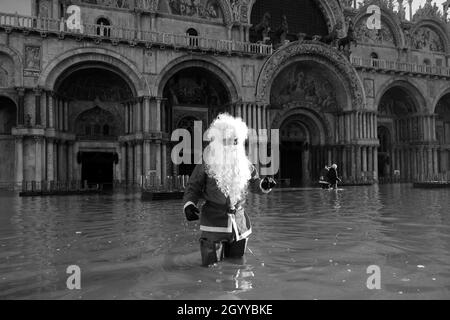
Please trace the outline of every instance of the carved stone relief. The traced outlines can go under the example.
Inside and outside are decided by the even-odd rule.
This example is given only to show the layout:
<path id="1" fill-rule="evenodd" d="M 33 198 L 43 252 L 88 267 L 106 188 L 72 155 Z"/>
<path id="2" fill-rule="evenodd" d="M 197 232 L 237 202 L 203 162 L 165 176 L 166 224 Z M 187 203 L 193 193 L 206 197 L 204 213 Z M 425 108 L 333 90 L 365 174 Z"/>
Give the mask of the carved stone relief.
<path id="1" fill-rule="evenodd" d="M 338 110 L 338 104 L 335 93 L 336 91 L 329 79 L 328 79 L 323 75 L 313 71 L 315 70 L 298 65 L 295 67 L 287 67 L 285 71 L 278 75 L 274 82 L 271 92 L 271 105 L 280 106 L 284 107 L 291 102 L 300 101 L 307 104 L 311 104 L 317 106 L 318 110 L 316 111 L 327 112 L 333 112 Z"/>

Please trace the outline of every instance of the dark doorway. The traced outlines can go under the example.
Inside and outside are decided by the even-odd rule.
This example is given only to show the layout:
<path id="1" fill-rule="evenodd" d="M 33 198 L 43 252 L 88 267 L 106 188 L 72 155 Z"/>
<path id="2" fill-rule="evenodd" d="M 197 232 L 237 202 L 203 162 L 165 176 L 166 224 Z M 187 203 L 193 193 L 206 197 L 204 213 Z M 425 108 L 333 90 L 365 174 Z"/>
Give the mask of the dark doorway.
<path id="1" fill-rule="evenodd" d="M 103 189 L 112 189 L 113 183 L 113 172 L 114 154 L 107 152 L 82 152 L 82 181 L 87 181 L 89 186 L 93 186 L 97 184 L 103 185 Z"/>
<path id="2" fill-rule="evenodd" d="M 289 186 L 300 186 L 302 181 L 302 146 L 303 142 L 297 141 L 282 141 L 280 145 L 280 178 L 284 186 L 289 180 Z"/>

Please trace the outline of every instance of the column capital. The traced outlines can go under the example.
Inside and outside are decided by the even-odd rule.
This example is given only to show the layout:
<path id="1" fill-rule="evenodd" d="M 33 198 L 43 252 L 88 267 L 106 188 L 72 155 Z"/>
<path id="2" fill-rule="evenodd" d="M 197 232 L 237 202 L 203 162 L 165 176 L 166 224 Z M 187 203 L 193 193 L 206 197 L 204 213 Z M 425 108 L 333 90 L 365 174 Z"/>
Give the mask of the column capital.
<path id="1" fill-rule="evenodd" d="M 26 88 L 24 87 L 15 87 L 15 89 L 17 92 L 19 96 L 24 96 L 25 94 L 25 92 Z"/>
<path id="2" fill-rule="evenodd" d="M 31 138 L 36 142 L 40 142 L 44 140 L 44 137 L 40 135 L 32 135 Z"/>
<path id="3" fill-rule="evenodd" d="M 44 90 L 42 90 L 44 89 L 40 87 L 36 87 L 31 90 L 33 90 L 35 95 L 38 96 L 40 96 Z"/>
<path id="4" fill-rule="evenodd" d="M 14 135 L 14 138 L 15 142 L 23 142 L 23 140 L 24 136 L 22 135 Z"/>

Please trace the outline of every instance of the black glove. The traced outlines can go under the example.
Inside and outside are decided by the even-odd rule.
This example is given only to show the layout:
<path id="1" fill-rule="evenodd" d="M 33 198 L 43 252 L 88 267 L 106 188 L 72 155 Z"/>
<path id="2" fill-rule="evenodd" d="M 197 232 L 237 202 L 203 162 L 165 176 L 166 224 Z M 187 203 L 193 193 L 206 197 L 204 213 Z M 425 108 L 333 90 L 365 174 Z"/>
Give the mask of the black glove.
<path id="1" fill-rule="evenodd" d="M 187 221 L 194 221 L 199 219 L 199 217 L 198 213 L 200 212 L 199 210 L 195 205 L 191 204 L 184 209 L 184 211 Z"/>
<path id="2" fill-rule="evenodd" d="M 262 182 L 261 185 L 261 187 L 265 190 L 269 190 L 276 186 L 276 183 L 274 179 L 270 177 L 265 177 Z"/>

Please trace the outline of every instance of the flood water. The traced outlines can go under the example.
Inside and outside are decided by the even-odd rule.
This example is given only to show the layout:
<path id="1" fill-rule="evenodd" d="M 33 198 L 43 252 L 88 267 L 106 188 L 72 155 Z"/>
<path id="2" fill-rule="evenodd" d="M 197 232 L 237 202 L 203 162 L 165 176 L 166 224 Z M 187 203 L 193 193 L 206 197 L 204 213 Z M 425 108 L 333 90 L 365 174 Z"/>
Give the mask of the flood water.
<path id="1" fill-rule="evenodd" d="M 185 222 L 181 209 L 181 200 L 154 202 L 142 202 L 138 194 L 125 194 L 20 198 L 15 193 L 0 192 L 0 299 L 450 299 L 450 190 L 426 190 L 414 189 L 409 185 L 382 185 L 367 187 L 347 187 L 340 191 L 328 191 L 317 189 L 283 192 L 273 192 L 267 196 L 254 195 L 249 198 L 247 209 L 254 225 L 244 261 L 229 260 L 209 268 L 200 267 L 199 240 L 199 224 Z M 81 271 L 81 290 L 69 290 L 66 286 L 67 275 L 66 268 L 70 265 L 78 265 Z M 381 290 L 369 290 L 366 285 L 369 276 L 366 272 L 370 265 L 378 265 L 381 272 Z"/>

